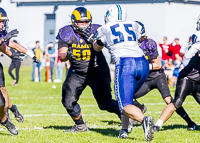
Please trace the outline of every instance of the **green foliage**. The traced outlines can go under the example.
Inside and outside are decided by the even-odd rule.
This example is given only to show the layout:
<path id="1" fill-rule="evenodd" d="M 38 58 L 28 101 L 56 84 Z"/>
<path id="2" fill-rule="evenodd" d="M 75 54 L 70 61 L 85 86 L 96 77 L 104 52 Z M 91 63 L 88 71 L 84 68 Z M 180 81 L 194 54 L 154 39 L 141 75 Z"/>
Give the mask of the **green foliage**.
<path id="1" fill-rule="evenodd" d="M 144 142 L 144 136 L 141 124 L 137 125 L 129 135 L 129 139 L 117 139 L 118 133 L 121 127 L 121 122 L 115 114 L 111 114 L 105 111 L 100 111 L 89 87 L 85 89 L 80 98 L 79 102 L 82 108 L 83 117 L 84 121 L 88 121 L 89 132 L 75 133 L 64 133 L 63 131 L 69 128 L 74 124 L 61 103 L 61 91 L 62 83 L 48 83 L 44 82 L 44 69 L 42 72 L 42 81 L 38 83 L 31 81 L 31 67 L 22 67 L 20 70 L 20 80 L 17 87 L 11 87 L 12 80 L 7 73 L 8 69 L 6 67 L 4 70 L 6 78 L 6 85 L 12 102 L 17 105 L 19 110 L 24 116 L 25 121 L 22 123 L 18 123 L 14 118 L 13 114 L 10 111 L 11 120 L 19 129 L 19 135 L 15 136 L 11 136 L 3 126 L 0 126 L 0 142 L 4 143 L 11 142 L 49 142 L 53 143 L 57 142 L 74 143 L 84 143 L 88 142 L 95 143 L 135 142 L 135 143 Z M 174 113 L 172 117 L 165 123 L 160 132 L 154 134 L 154 139 L 152 142 L 193 142 L 200 142 L 199 131 L 187 131 L 187 123 L 175 113 Z M 159 117 L 161 112 L 165 106 L 165 104 L 157 90 L 153 90 L 147 95 L 139 99 L 140 102 L 145 104 L 148 109 L 146 113 L 147 116 L 152 115 L 156 121 Z M 199 112 L 199 106 L 192 97 L 188 97 L 184 103 L 184 107 L 190 116 L 196 123 L 200 123 Z M 174 95 L 174 87 L 171 90 L 172 95 Z M 56 89 L 52 89 L 52 85 L 56 85 Z M 114 97 L 114 91 L 113 93 L 113 99 Z"/>

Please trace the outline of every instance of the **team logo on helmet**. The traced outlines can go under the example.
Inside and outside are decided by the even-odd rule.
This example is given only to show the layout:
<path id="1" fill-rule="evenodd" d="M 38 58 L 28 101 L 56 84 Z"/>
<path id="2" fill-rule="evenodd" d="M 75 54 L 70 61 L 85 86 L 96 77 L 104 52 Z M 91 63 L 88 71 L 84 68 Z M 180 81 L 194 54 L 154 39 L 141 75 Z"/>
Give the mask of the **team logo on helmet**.
<path id="1" fill-rule="evenodd" d="M 104 18 L 105 23 L 117 21 L 125 21 L 126 19 L 126 15 L 127 17 L 126 12 L 120 5 L 112 5 L 112 6 L 107 9 L 109 10 L 107 10 L 105 15 Z"/>

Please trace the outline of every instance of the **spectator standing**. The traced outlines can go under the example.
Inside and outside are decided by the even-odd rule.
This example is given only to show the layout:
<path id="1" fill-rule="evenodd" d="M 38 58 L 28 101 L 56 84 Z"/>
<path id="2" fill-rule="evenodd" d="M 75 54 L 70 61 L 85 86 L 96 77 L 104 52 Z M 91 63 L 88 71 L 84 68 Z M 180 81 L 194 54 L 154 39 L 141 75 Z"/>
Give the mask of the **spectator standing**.
<path id="1" fill-rule="evenodd" d="M 175 65 L 177 60 L 182 61 L 182 56 L 181 58 L 180 51 L 181 47 L 179 43 L 179 39 L 178 38 L 174 38 L 176 39 L 172 42 L 171 46 L 172 44 L 172 52 L 173 50 L 172 56 L 172 60 L 176 61 L 175 62 Z"/>
<path id="2" fill-rule="evenodd" d="M 161 57 L 162 61 L 161 59 L 162 65 L 163 67 L 164 65 L 169 59 L 170 57 L 171 59 L 172 51 L 171 44 L 167 44 L 167 37 L 163 37 L 163 44 L 160 43 L 162 42 L 158 42 L 158 43 L 162 50 L 162 59 Z"/>
<path id="3" fill-rule="evenodd" d="M 55 59 L 56 55 L 55 48 L 53 48 L 54 46 L 55 45 L 51 42 L 50 42 L 46 45 L 45 50 L 45 55 L 49 57 L 50 59 L 50 76 L 52 82 L 53 80 L 53 74 Z"/>
<path id="4" fill-rule="evenodd" d="M 21 64 L 21 59 L 20 58 L 18 59 L 12 59 L 11 64 L 10 64 L 8 72 L 11 77 L 12 77 L 13 81 L 12 86 L 18 86 L 19 76 L 19 71 Z M 21 53 L 13 49 L 11 49 L 9 50 L 13 53 L 12 54 L 16 53 L 16 52 L 20 54 Z M 12 72 L 13 69 L 15 69 L 15 74 L 16 76 L 13 75 Z M 13 42 L 17 43 L 16 39 L 15 41 L 14 39 Z"/>
<path id="5" fill-rule="evenodd" d="M 39 82 L 37 81 L 41 81 L 41 73 L 40 75 L 41 69 L 40 70 L 41 64 L 41 62 L 43 58 L 43 54 L 41 49 L 40 46 L 40 42 L 38 41 L 36 41 L 36 47 L 32 49 L 33 52 L 40 61 L 39 63 L 33 62 L 32 77 L 32 81 Z"/>

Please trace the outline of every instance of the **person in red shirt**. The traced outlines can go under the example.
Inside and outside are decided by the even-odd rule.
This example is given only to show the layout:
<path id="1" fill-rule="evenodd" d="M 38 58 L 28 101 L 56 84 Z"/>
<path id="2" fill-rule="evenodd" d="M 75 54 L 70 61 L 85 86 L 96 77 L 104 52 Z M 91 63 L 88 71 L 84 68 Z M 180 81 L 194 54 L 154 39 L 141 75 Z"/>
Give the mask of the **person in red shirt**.
<path id="1" fill-rule="evenodd" d="M 167 37 L 163 37 L 163 42 L 165 43 L 161 44 L 159 41 L 158 43 L 162 50 L 162 59 L 161 57 L 162 61 L 162 65 L 166 64 L 165 63 L 165 61 L 169 60 L 169 58 L 171 58 L 172 53 L 172 49 L 171 44 L 167 44 Z"/>
<path id="2" fill-rule="evenodd" d="M 172 55 L 172 59 L 176 61 L 177 60 L 183 61 L 182 60 L 182 56 L 181 58 L 180 51 L 181 47 L 179 43 L 179 39 L 177 38 L 176 37 L 174 41 L 172 41 L 176 44 L 174 46 L 172 42 L 171 46 L 172 45 L 173 54 Z"/>

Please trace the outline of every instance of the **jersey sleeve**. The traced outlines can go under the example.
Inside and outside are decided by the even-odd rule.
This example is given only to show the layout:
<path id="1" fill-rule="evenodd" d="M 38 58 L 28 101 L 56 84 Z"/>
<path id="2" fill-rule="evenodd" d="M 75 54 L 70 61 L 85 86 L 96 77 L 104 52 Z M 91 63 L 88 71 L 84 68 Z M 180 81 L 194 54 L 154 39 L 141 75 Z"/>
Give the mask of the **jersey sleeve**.
<path id="1" fill-rule="evenodd" d="M 191 57 L 194 56 L 197 51 L 200 50 L 200 42 L 196 43 L 195 42 L 185 54 L 184 57 L 187 59 L 193 58 Z"/>
<path id="2" fill-rule="evenodd" d="M 61 39 L 59 39 L 58 44 L 58 49 L 62 48 L 63 47 L 68 47 L 68 44 Z"/>
<path id="3" fill-rule="evenodd" d="M 105 34 L 104 35 L 105 29 L 104 31 L 103 27 L 100 27 L 96 30 L 95 37 L 98 39 L 96 40 L 100 40 L 105 46 L 107 44 L 107 40 Z"/>

